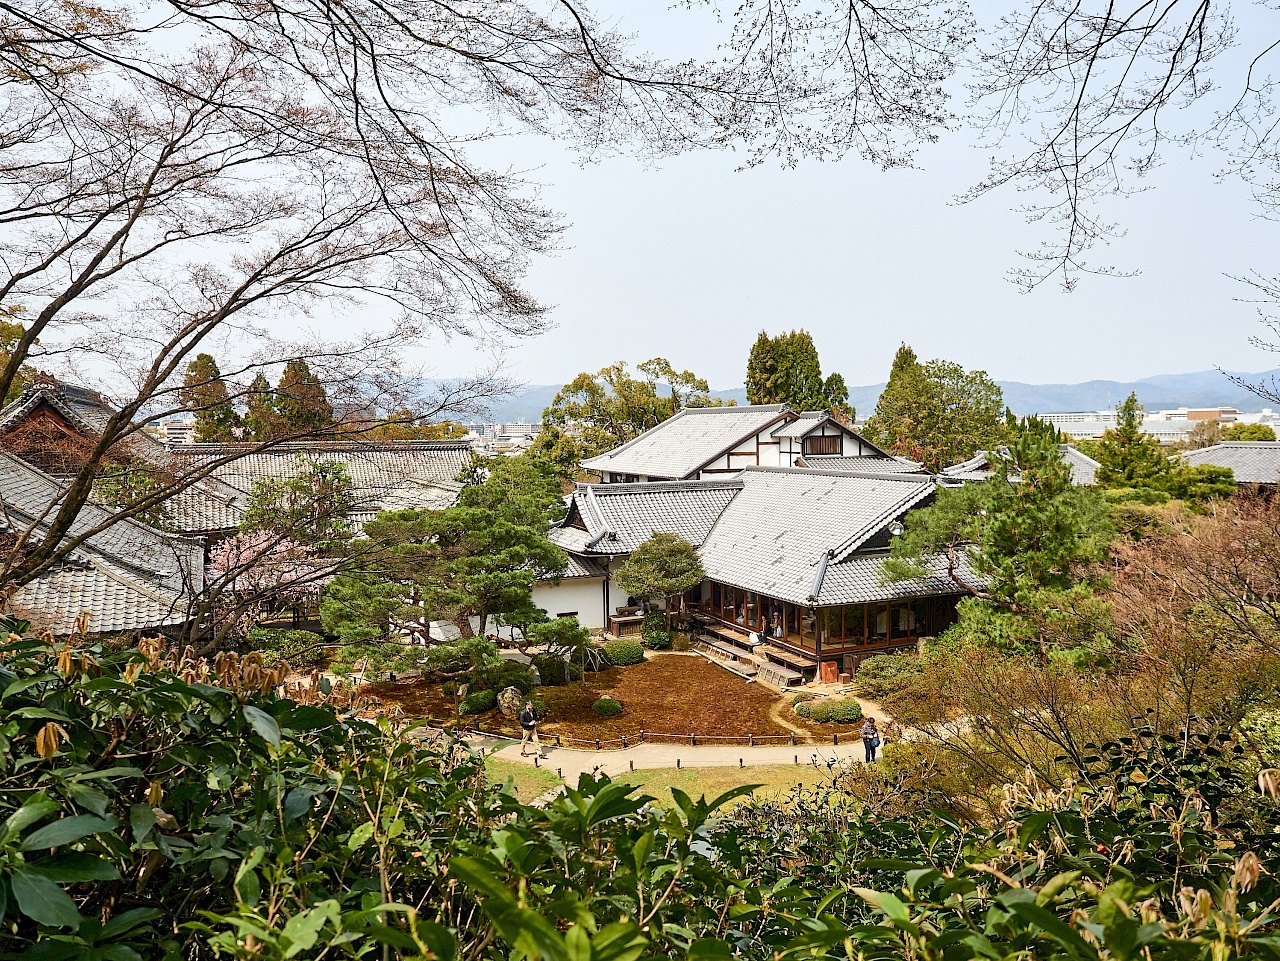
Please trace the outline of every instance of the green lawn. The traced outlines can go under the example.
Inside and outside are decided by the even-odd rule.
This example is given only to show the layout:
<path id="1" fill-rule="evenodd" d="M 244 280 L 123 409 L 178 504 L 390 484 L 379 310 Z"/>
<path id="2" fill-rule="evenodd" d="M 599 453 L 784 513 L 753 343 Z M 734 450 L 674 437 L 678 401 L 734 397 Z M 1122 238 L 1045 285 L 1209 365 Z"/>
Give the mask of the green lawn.
<path id="1" fill-rule="evenodd" d="M 512 783 L 512 792 L 517 799 L 523 802 L 530 802 L 561 782 L 555 773 L 544 768 L 536 768 L 531 765 L 493 758 L 486 758 L 486 772 L 491 783 L 504 786 L 510 779 Z"/>
<path id="2" fill-rule="evenodd" d="M 667 768 L 640 770 L 618 776 L 617 780 L 641 787 L 645 793 L 654 797 L 659 805 L 668 806 L 673 803 L 671 787 L 677 788 L 694 798 L 704 795 L 710 800 L 735 787 L 747 784 L 760 784 L 756 796 L 782 796 L 796 784 L 814 785 L 822 782 L 826 774 L 810 765 L 777 765 L 742 768 L 730 767 L 684 768 Z"/>

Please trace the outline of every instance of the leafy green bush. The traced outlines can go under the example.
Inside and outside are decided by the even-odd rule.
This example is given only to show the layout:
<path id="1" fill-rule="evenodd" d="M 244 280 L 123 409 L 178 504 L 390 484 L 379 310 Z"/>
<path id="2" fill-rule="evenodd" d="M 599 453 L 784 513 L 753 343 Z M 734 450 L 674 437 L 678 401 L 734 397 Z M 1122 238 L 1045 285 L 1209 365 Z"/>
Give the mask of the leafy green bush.
<path id="1" fill-rule="evenodd" d="M 561 657 L 553 654 L 544 653 L 536 655 L 532 658 L 532 664 L 537 670 L 543 686 L 560 686 L 578 681 L 582 676 L 582 666 L 571 661 L 567 662 Z"/>
<path id="2" fill-rule="evenodd" d="M 640 642 L 625 638 L 620 638 L 606 642 L 603 646 L 605 652 L 611 663 L 616 666 L 626 666 L 641 663 L 644 659 L 644 648 Z"/>
<path id="3" fill-rule="evenodd" d="M 808 713 L 803 715 L 818 723 L 845 724 L 852 724 L 862 720 L 863 714 L 860 706 L 854 698 L 826 698 L 802 704 L 801 707 L 808 707 Z"/>
<path id="4" fill-rule="evenodd" d="M 496 707 L 497 703 L 497 692 L 490 689 L 485 689 L 470 692 L 461 701 L 459 705 L 459 713 L 467 715 L 484 713 Z"/>
<path id="5" fill-rule="evenodd" d="M 485 688 L 497 692 L 514 686 L 522 694 L 529 694 L 535 686 L 532 673 L 526 665 L 504 658 L 499 662 L 475 673 L 475 681 Z"/>
<path id="6" fill-rule="evenodd" d="M 810 718 L 813 704 L 813 700 L 806 700 L 793 704 L 794 712 L 799 716 L 805 718 Z"/>
<path id="7" fill-rule="evenodd" d="M 661 611 L 651 611 L 644 616 L 642 624 L 642 637 L 644 646 L 652 650 L 665 650 L 670 649 L 672 642 L 671 636 L 666 629 L 666 613 Z"/>
<path id="8" fill-rule="evenodd" d="M 857 695 L 876 701 L 887 701 L 912 685 L 923 676 L 923 666 L 919 656 L 912 654 L 886 654 L 871 656 L 860 661 L 850 683 Z"/>
<path id="9" fill-rule="evenodd" d="M 282 659 L 294 667 L 310 666 L 324 661 L 324 639 L 317 633 L 305 630 L 255 628 L 248 630 L 246 640 L 250 649 L 260 652 L 267 663 Z"/>
<path id="10" fill-rule="evenodd" d="M 620 715 L 623 711 L 623 707 L 622 703 L 608 696 L 602 696 L 593 704 L 592 709 L 594 713 L 606 717 L 611 717 Z"/>

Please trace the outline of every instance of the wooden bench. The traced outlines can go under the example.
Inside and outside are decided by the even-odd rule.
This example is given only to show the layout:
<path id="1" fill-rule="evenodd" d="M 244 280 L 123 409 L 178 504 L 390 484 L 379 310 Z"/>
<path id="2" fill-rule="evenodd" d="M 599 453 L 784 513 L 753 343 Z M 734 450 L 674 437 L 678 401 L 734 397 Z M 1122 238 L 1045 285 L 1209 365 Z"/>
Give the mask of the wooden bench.
<path id="1" fill-rule="evenodd" d="M 817 669 L 818 665 L 816 658 L 808 657 L 774 646 L 765 645 L 756 648 L 755 653 L 793 669 L 800 671 L 813 671 Z"/>
<path id="2" fill-rule="evenodd" d="M 739 673 L 750 676 L 756 675 L 757 667 L 754 657 L 723 641 L 703 639 L 694 646 L 710 659 L 732 665 L 733 669 Z"/>

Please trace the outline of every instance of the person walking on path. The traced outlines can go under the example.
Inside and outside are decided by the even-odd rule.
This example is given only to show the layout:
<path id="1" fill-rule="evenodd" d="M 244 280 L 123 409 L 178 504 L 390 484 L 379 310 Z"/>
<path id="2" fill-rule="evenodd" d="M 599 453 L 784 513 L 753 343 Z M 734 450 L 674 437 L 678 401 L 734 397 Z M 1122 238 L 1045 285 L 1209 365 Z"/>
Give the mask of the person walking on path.
<path id="1" fill-rule="evenodd" d="M 861 735 L 865 750 L 865 759 L 868 764 L 875 761 L 877 749 L 880 745 L 880 737 L 876 725 L 875 717 L 868 717 L 861 730 Z"/>
<path id="2" fill-rule="evenodd" d="M 537 754 L 541 757 L 542 749 L 537 730 L 538 718 L 531 699 L 526 701 L 517 719 L 522 729 L 521 752 L 522 757 L 527 756 L 526 747 L 530 742 L 537 748 Z"/>

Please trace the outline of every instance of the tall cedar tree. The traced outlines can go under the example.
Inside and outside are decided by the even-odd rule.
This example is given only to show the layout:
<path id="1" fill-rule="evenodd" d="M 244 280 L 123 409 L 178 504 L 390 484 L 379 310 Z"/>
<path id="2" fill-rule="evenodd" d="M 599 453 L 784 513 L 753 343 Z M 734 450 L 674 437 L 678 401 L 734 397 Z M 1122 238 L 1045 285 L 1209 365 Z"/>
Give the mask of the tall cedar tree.
<path id="1" fill-rule="evenodd" d="M 276 406 L 276 398 L 269 382 L 263 373 L 259 372 L 251 383 L 247 398 L 247 410 L 243 420 L 246 439 L 256 441 L 267 441 L 276 437 L 280 429 L 279 417 Z"/>
<path id="2" fill-rule="evenodd" d="M 236 428 L 240 426 L 240 417 L 235 410 L 215 359 L 209 353 L 200 353 L 188 366 L 179 398 L 186 409 L 195 413 L 196 419 L 195 441 L 202 443 L 233 441 L 236 437 Z"/>
<path id="3" fill-rule="evenodd" d="M 914 351 L 904 342 L 896 353 L 888 381 L 866 426 L 868 437 L 892 452 L 921 462 L 929 469 L 935 471 L 970 458 L 979 450 L 993 450 L 1007 439 L 1001 390 L 984 371 L 967 371 L 952 362 L 936 359 L 921 366 Z"/>
<path id="4" fill-rule="evenodd" d="M 334 411 L 328 400 L 324 385 L 312 372 L 304 359 L 296 358 L 286 365 L 275 392 L 275 401 L 281 429 L 285 434 L 313 432 L 334 424 Z"/>
<path id="5" fill-rule="evenodd" d="M 823 379 L 817 350 L 811 335 L 802 329 L 772 337 L 762 330 L 753 346 L 748 360 L 746 383 L 748 402 L 752 404 L 773 404 L 786 403 L 796 410 L 839 409 L 852 418 L 856 413 L 847 406 L 848 393 L 844 378 L 836 372 Z"/>
<path id="6" fill-rule="evenodd" d="M 1117 407 L 1117 426 L 1105 432 L 1097 448 L 1096 458 L 1101 465 L 1096 472 L 1096 483 L 1103 488 L 1159 488 L 1163 486 L 1161 482 L 1171 469 L 1170 461 L 1160 449 L 1157 439 L 1142 431 L 1143 409 L 1137 402 L 1136 393 L 1131 393 L 1125 401 Z"/>
<path id="7" fill-rule="evenodd" d="M 669 632 L 674 599 L 702 583 L 706 576 L 695 548 L 690 542 L 674 533 L 656 532 L 633 551 L 616 575 L 617 584 L 630 595 L 648 599 L 662 597 L 666 604 L 667 627 Z"/>

